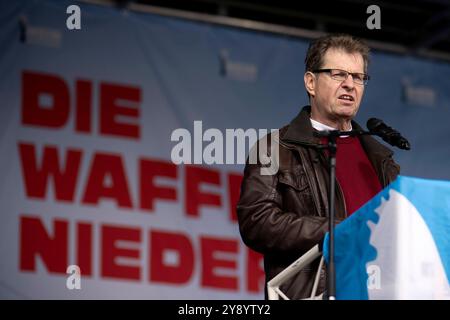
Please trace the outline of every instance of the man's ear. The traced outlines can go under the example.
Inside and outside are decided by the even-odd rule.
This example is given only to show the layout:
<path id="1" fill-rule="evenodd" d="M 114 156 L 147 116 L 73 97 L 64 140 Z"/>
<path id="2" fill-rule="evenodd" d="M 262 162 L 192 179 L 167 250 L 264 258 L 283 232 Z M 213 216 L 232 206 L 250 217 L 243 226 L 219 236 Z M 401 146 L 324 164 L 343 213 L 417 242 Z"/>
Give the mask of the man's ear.
<path id="1" fill-rule="evenodd" d="M 309 72 L 306 72 L 304 75 L 304 81 L 305 87 L 310 96 L 313 97 L 315 96 L 315 86 L 316 78 L 313 73 Z"/>

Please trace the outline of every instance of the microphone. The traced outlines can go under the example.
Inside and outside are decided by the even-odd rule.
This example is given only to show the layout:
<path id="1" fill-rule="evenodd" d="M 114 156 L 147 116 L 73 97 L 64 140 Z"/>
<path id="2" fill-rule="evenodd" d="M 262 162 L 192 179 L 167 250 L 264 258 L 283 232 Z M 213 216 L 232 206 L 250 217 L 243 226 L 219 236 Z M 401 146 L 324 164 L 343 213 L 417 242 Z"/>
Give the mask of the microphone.
<path id="1" fill-rule="evenodd" d="M 386 142 L 393 146 L 397 147 L 404 150 L 410 150 L 410 143 L 403 137 L 402 137 L 400 133 L 394 129 L 386 125 L 382 120 L 375 118 L 370 118 L 367 122 L 367 127 L 370 133 L 374 134 L 382 138 Z"/>

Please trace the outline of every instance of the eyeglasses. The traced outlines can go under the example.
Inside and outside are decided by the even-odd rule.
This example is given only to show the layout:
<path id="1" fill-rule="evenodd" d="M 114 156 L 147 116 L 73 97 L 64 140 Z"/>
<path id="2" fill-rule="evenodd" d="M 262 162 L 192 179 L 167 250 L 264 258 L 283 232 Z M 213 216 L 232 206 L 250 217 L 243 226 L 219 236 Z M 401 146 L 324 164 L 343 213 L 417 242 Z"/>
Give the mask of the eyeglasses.
<path id="1" fill-rule="evenodd" d="M 362 73 L 351 73 L 344 70 L 338 69 L 319 69 L 311 71 L 314 73 L 322 73 L 324 72 L 329 73 L 332 79 L 342 82 L 346 80 L 347 79 L 349 75 L 351 75 L 354 82 L 355 83 L 359 85 L 367 85 L 370 78 L 370 76 L 366 74 Z"/>

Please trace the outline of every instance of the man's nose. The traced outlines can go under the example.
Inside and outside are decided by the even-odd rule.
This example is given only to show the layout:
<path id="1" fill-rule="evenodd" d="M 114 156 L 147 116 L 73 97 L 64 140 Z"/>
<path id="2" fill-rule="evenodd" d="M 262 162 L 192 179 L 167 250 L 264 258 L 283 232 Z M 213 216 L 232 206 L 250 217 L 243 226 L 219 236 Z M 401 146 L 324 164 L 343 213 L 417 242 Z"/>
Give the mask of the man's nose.
<path id="1" fill-rule="evenodd" d="M 342 85 L 342 87 L 350 89 L 353 89 L 355 85 L 354 82 L 353 76 L 350 73 L 347 78 L 343 81 L 341 85 Z"/>

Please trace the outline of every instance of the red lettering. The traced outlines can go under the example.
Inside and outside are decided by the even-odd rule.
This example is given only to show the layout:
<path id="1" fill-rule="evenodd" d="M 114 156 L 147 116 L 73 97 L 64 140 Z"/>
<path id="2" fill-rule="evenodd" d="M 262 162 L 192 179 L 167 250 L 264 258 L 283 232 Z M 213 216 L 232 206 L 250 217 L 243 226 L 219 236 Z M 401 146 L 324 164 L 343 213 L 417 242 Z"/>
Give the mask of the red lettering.
<path id="1" fill-rule="evenodd" d="M 141 241 L 141 233 L 139 229 L 133 228 L 127 228 L 102 225 L 102 251 L 101 272 L 103 277 L 117 278 L 121 279 L 140 280 L 141 276 L 140 267 L 131 265 L 119 264 L 119 258 L 125 257 L 138 260 L 140 257 L 140 251 L 136 249 L 119 248 L 116 243 L 119 241 L 124 241 L 138 243 Z"/>
<path id="2" fill-rule="evenodd" d="M 247 277 L 247 290 L 250 292 L 256 292 L 254 293 L 260 292 L 264 290 L 265 280 L 265 273 L 263 267 L 263 255 L 254 251 L 250 249 L 247 249 L 247 273 L 246 271 Z"/>
<path id="3" fill-rule="evenodd" d="M 68 222 L 60 219 L 53 220 L 53 227 L 54 231 L 53 236 L 49 235 L 46 230 L 40 219 L 36 217 L 30 217 L 20 216 L 20 270 L 27 271 L 36 271 L 36 259 L 39 255 L 50 273 L 65 273 L 68 265 Z"/>
<path id="4" fill-rule="evenodd" d="M 245 255 L 245 266 L 244 277 L 240 279 L 237 267 L 241 242 L 233 239 L 222 239 L 209 236 L 200 236 L 198 246 L 200 260 L 197 264 L 195 260 L 195 247 L 188 235 L 179 232 L 156 230 L 148 231 L 149 250 L 147 263 L 142 264 L 141 257 L 142 236 L 140 228 L 105 225 L 100 226 L 98 237 L 94 237 L 93 233 L 96 228 L 89 222 L 82 221 L 76 223 L 76 246 L 74 251 L 77 263 L 81 270 L 82 276 L 92 276 L 95 269 L 93 257 L 93 241 L 97 238 L 100 244 L 99 259 L 99 276 L 103 278 L 138 281 L 142 281 L 141 267 L 147 268 L 149 282 L 174 285 L 187 285 L 192 281 L 196 265 L 199 266 L 199 284 L 203 287 L 238 291 L 239 287 L 251 293 L 261 293 L 264 289 L 264 279 L 265 275 L 262 263 L 263 255 L 246 248 Z M 69 250 L 72 252 L 69 231 L 69 222 L 61 219 L 54 219 L 48 231 L 41 218 L 30 216 L 20 216 L 19 242 L 19 267 L 21 271 L 36 271 L 39 257 L 49 273 L 65 274 L 69 261 Z M 238 285 L 242 279 L 242 286 Z"/>
<path id="5" fill-rule="evenodd" d="M 64 80 L 54 75 L 36 73 L 25 71 L 22 74 L 22 123 L 26 125 L 33 125 L 57 128 L 65 125 L 68 119 L 69 113 L 69 92 L 66 84 Z M 44 97 L 51 98 L 51 104 L 44 105 L 42 99 Z"/>
<path id="6" fill-rule="evenodd" d="M 26 191 L 28 197 L 45 198 L 49 177 L 53 178 L 55 194 L 56 200 L 69 201 L 73 201 L 77 179 L 79 166 L 82 154 L 81 151 L 69 149 L 66 153 L 66 163 L 61 166 L 59 164 L 58 152 L 56 147 L 45 147 L 44 149 L 40 168 L 38 168 L 36 156 L 36 151 L 33 144 L 19 143 L 19 150 L 25 187 Z"/>
<path id="7" fill-rule="evenodd" d="M 64 127 L 67 123 L 71 112 L 70 107 L 71 99 L 68 85 L 63 79 L 55 75 L 24 71 L 22 75 L 22 124 L 58 128 Z M 100 97 L 99 130 L 101 134 L 118 136 L 136 139 L 140 139 L 140 128 L 138 122 L 140 110 L 141 94 L 140 88 L 136 87 L 106 83 L 100 83 Z M 93 91 L 92 82 L 85 80 L 77 80 L 75 86 L 75 120 L 74 127 L 76 132 L 92 133 L 92 101 Z"/>
<path id="8" fill-rule="evenodd" d="M 141 100 L 141 93 L 139 88 L 121 85 L 102 83 L 100 87 L 101 102 L 100 107 L 100 132 L 103 134 L 108 134 L 139 139 L 140 135 L 140 127 L 136 124 L 119 122 L 116 116 L 126 116 L 132 118 L 139 118 L 139 113 L 138 104 Z M 130 107 L 123 106 L 125 104 L 129 105 Z M 119 105 L 119 101 L 121 101 L 122 105 Z"/>
<path id="9" fill-rule="evenodd" d="M 91 224 L 85 223 L 77 223 L 77 236 L 78 240 L 77 255 L 77 262 L 83 276 L 88 276 L 92 275 L 92 228 Z"/>
<path id="10" fill-rule="evenodd" d="M 91 116 L 92 108 L 91 104 L 92 90 L 92 86 L 90 81 L 84 80 L 77 80 L 76 85 L 76 104 L 75 131 L 82 132 L 91 133 Z"/>
<path id="11" fill-rule="evenodd" d="M 141 209 L 154 210 L 154 203 L 156 199 L 177 200 L 177 194 L 176 189 L 169 187 L 160 187 L 155 185 L 154 181 L 156 177 L 166 177 L 176 179 L 177 177 L 177 166 L 169 162 L 159 161 L 154 161 L 146 159 L 142 159 L 140 162 L 140 205 Z"/>
<path id="12" fill-rule="evenodd" d="M 238 245 L 237 241 L 231 240 L 224 240 L 213 238 L 202 237 L 200 240 L 201 246 L 202 265 L 201 280 L 202 286 L 208 287 L 238 290 L 238 280 L 236 275 L 219 275 L 217 272 L 219 268 L 224 269 L 228 269 L 236 271 L 237 263 L 235 259 L 231 260 L 223 258 L 223 259 L 218 258 L 217 254 L 221 252 L 231 253 L 235 255 L 238 253 Z"/>
<path id="13" fill-rule="evenodd" d="M 221 207 L 221 198 L 219 194 L 209 193 L 200 191 L 200 186 L 204 183 L 206 183 L 220 186 L 220 175 L 218 171 L 194 166 L 186 166 L 185 202 L 186 206 L 186 214 L 193 216 L 199 216 L 199 209 L 201 205 L 211 205 Z"/>
<path id="14" fill-rule="evenodd" d="M 156 282 L 171 283 L 180 284 L 187 283 L 190 279 L 193 273 L 194 267 L 194 253 L 193 248 L 188 236 L 181 234 L 156 231 L 152 231 L 150 234 L 151 244 L 151 252 L 149 264 L 150 266 L 150 280 Z M 165 257 L 168 252 L 178 255 L 176 263 L 166 261 Z"/>
<path id="15" fill-rule="evenodd" d="M 228 192 L 229 196 L 230 212 L 230 220 L 234 222 L 238 221 L 237 220 L 236 208 L 240 195 L 240 188 L 242 181 L 243 177 L 242 175 L 234 174 L 229 174 L 228 177 Z"/>
<path id="16" fill-rule="evenodd" d="M 95 154 L 93 162 L 90 171 L 89 177 L 83 199 L 83 203 L 98 204 L 100 198 L 104 197 L 114 199 L 120 207 L 132 208 L 131 198 L 129 193 L 129 189 L 124 170 L 122 159 L 119 155 L 105 154 Z M 104 182 L 108 182 L 108 185 Z"/>

